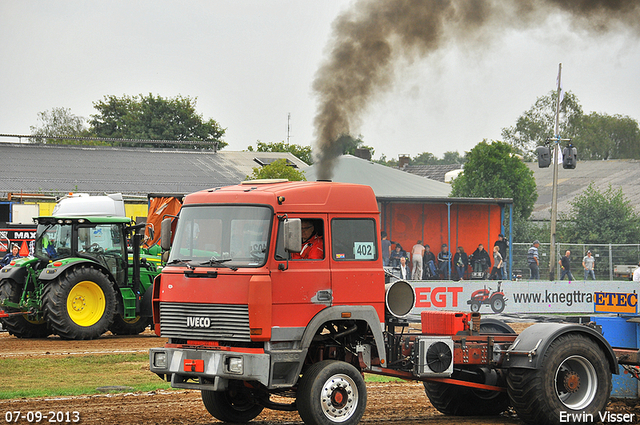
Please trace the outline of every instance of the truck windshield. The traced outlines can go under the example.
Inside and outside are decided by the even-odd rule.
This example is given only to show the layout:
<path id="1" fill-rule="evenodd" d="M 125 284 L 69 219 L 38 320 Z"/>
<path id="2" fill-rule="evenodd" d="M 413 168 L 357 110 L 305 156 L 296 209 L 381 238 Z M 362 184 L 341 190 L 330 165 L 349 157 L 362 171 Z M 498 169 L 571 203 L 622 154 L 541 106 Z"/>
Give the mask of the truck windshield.
<path id="1" fill-rule="evenodd" d="M 270 208 L 259 206 L 198 205 L 182 207 L 170 255 L 169 262 L 178 265 L 187 262 L 190 266 L 207 267 L 261 267 L 265 262 L 273 214 Z M 224 259 L 223 263 L 217 262 Z"/>

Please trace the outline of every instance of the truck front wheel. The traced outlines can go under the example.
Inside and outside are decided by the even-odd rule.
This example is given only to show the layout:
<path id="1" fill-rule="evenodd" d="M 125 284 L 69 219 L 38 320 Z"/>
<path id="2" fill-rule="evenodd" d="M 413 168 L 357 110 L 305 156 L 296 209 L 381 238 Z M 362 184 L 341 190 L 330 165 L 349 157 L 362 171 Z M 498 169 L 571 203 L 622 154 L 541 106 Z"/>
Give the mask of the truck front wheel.
<path id="1" fill-rule="evenodd" d="M 349 425 L 358 423 L 365 412 L 367 395 L 364 380 L 360 372 L 353 365 L 340 361 L 329 360 L 314 364 L 305 371 L 300 381 L 296 400 L 299 413 L 305 424 L 320 425 L 340 424 Z"/>
<path id="2" fill-rule="evenodd" d="M 28 315 L 15 315 L 1 319 L 3 328 L 13 335 L 19 338 L 45 338 L 52 333 L 48 328 L 46 321 L 42 320 L 30 319 Z M 0 282 L 0 300 L 8 300 L 15 303 L 19 303 L 22 292 L 21 285 L 11 279 L 5 279 Z M 0 307 L 8 313 L 18 312 L 18 309 L 7 307 Z"/>
<path id="3" fill-rule="evenodd" d="M 244 388 L 237 389 L 231 388 L 225 391 L 201 391 L 201 396 L 204 404 L 208 412 L 215 418 L 224 422 L 241 423 L 245 423 L 250 421 L 259 415 L 262 411 L 263 407 L 255 403 L 248 389 Z"/>
<path id="4" fill-rule="evenodd" d="M 116 303 L 115 292 L 109 279 L 100 271 L 94 268 L 81 266 L 69 271 L 58 279 L 47 284 L 44 293 L 46 318 L 50 326 L 61 338 L 79 340 L 95 339 L 104 333 L 112 322 Z"/>
<path id="5" fill-rule="evenodd" d="M 599 418 L 598 413 L 605 409 L 612 389 L 611 373 L 605 355 L 596 342 L 586 336 L 574 332 L 561 336 L 551 343 L 544 356 L 542 367 L 536 370 L 530 369 L 510 369 L 507 376 L 508 392 L 518 416 L 528 424 L 552 424 L 562 422 L 562 415 L 574 414 L 587 417 Z"/>

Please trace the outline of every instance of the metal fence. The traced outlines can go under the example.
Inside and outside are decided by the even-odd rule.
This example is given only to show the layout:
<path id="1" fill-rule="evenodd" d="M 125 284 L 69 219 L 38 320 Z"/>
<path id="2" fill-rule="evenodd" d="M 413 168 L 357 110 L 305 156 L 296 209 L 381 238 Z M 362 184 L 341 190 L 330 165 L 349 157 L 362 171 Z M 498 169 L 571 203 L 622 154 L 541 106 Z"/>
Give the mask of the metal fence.
<path id="1" fill-rule="evenodd" d="M 571 270 L 575 280 L 584 280 L 582 261 L 589 249 L 595 259 L 595 265 L 594 269 L 596 280 L 630 280 L 628 276 L 615 272 L 627 271 L 627 268 L 615 267 L 625 265 L 632 266 L 631 271 L 637 266 L 640 259 L 640 244 L 574 244 L 556 243 L 556 262 L 562 258 L 567 250 L 571 251 Z M 532 244 L 514 243 L 512 249 L 513 260 L 512 269 L 512 275 L 517 278 L 528 279 L 530 275 L 527 260 L 527 252 Z M 540 277 L 545 280 L 548 275 L 550 243 L 541 243 L 538 249 L 540 264 Z M 556 263 L 556 280 L 560 277 L 560 266 Z"/>

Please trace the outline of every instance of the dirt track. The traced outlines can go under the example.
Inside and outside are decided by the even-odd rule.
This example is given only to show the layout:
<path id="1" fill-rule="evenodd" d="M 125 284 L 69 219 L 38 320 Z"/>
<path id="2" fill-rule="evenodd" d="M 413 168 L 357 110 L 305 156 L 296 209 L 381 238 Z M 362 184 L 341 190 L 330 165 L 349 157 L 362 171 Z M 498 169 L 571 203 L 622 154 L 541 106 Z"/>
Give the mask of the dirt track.
<path id="1" fill-rule="evenodd" d="M 19 410 L 24 413 L 38 411 L 48 416 L 52 412 L 78 412 L 82 424 L 203 424 L 218 423 L 205 410 L 198 391 L 157 391 L 155 392 L 112 395 L 102 395 L 44 399 L 0 400 L 0 422 L 4 421 L 6 412 Z M 367 409 L 362 423 L 390 423 L 402 425 L 412 425 L 479 424 L 487 425 L 502 424 L 522 424 L 514 415 L 505 414 L 496 418 L 460 417 L 447 417 L 436 411 L 428 401 L 421 384 L 410 382 L 406 383 L 369 383 Z M 34 340 L 22 340 L 0 332 L 0 361 L 5 357 L 29 357 L 83 354 L 104 354 L 118 352 L 146 352 L 149 348 L 163 345 L 165 341 L 148 331 L 142 335 L 134 337 L 105 336 L 95 341 L 64 341 L 54 337 Z M 253 423 L 262 424 L 301 424 L 298 413 L 265 410 Z M 640 404 L 627 405 L 623 402 L 617 402 L 610 409 L 616 413 L 640 412 Z M 28 423 L 26 419 L 16 423 Z"/>

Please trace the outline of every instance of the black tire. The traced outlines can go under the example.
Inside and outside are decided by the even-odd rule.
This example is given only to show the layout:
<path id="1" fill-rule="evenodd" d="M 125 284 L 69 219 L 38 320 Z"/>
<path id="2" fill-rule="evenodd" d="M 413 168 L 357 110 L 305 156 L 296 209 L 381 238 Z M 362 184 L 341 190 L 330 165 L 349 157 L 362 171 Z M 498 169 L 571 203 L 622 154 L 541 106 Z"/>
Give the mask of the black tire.
<path id="1" fill-rule="evenodd" d="M 97 269 L 83 265 L 69 270 L 56 280 L 47 284 L 44 291 L 45 309 L 45 317 L 51 329 L 63 339 L 84 340 L 97 338 L 105 332 L 113 321 L 116 303 L 115 292 L 111 282 L 102 272 Z"/>
<path id="2" fill-rule="evenodd" d="M 34 318 L 32 319 L 27 315 L 16 315 L 0 319 L 3 328 L 11 335 L 21 338 L 45 338 L 52 333 L 48 328 L 46 321 L 44 319 L 38 320 Z M 11 279 L 5 279 L 0 282 L 0 300 L 7 299 L 15 303 L 19 303 L 22 293 L 22 288 L 20 284 Z M 1 308 L 8 313 L 18 312 L 18 309 L 6 307 Z"/>
<path id="3" fill-rule="evenodd" d="M 120 314 L 116 314 L 113 319 L 113 323 L 109 326 L 108 330 L 112 332 L 115 335 L 136 335 L 142 333 L 152 322 L 152 317 L 145 317 L 137 316 L 133 319 L 124 319 Z"/>
<path id="4" fill-rule="evenodd" d="M 605 354 L 595 341 L 584 335 L 573 333 L 562 335 L 551 343 L 545 353 L 541 368 L 536 370 L 528 369 L 510 369 L 507 376 L 508 392 L 518 416 L 527 424 L 556 424 L 561 422 L 561 412 L 588 417 L 587 414 L 596 419 L 606 406 L 612 389 L 611 372 Z"/>
<path id="5" fill-rule="evenodd" d="M 248 389 L 243 387 L 231 388 L 220 392 L 201 390 L 201 396 L 204 404 L 208 412 L 215 418 L 224 422 L 241 423 L 245 423 L 250 421 L 259 415 L 264 408 L 256 403 Z"/>
<path id="6" fill-rule="evenodd" d="M 491 306 L 492 310 L 496 313 L 501 313 L 505 308 L 505 302 L 503 297 L 501 296 L 495 296 L 491 301 Z"/>
<path id="7" fill-rule="evenodd" d="M 472 312 L 479 312 L 480 310 L 481 304 L 479 301 L 475 300 L 474 300 L 471 302 L 470 309 Z"/>
<path id="8" fill-rule="evenodd" d="M 352 365 L 343 361 L 328 360 L 313 364 L 304 373 L 299 384 L 296 399 L 298 411 L 304 423 L 308 425 L 322 425 L 339 424 L 350 425 L 357 424 L 363 416 L 366 406 L 367 397 L 366 388 L 362 374 Z"/>
<path id="9" fill-rule="evenodd" d="M 510 404 L 509 398 L 505 392 L 489 391 L 432 381 L 424 381 L 425 392 L 431 403 L 437 410 L 446 415 L 461 416 L 496 416 L 507 410 Z"/>
<path id="10" fill-rule="evenodd" d="M 433 406 L 441 412 L 448 415 L 463 416 L 495 416 L 507 410 L 510 405 L 509 396 L 504 392 L 494 392 L 431 381 L 424 381 L 425 391 Z M 514 330 L 507 324 L 497 319 L 488 318 L 481 321 L 480 334 L 515 334 Z M 496 376 L 489 375 L 490 379 L 497 379 Z M 485 382 L 494 386 L 497 382 Z"/>

